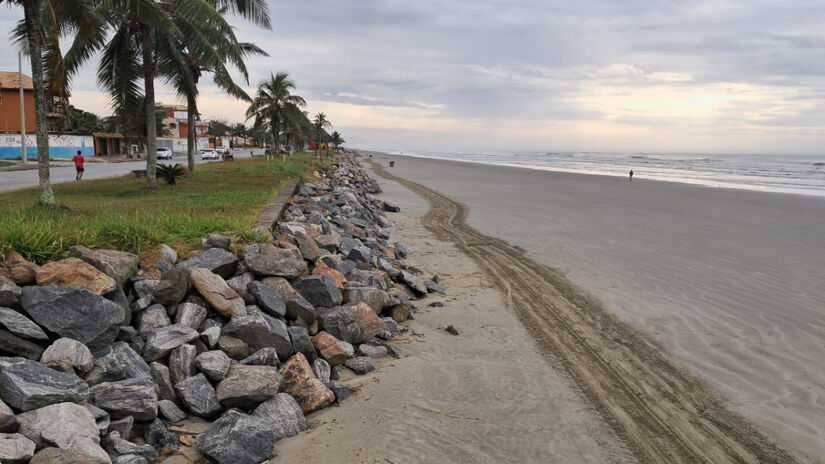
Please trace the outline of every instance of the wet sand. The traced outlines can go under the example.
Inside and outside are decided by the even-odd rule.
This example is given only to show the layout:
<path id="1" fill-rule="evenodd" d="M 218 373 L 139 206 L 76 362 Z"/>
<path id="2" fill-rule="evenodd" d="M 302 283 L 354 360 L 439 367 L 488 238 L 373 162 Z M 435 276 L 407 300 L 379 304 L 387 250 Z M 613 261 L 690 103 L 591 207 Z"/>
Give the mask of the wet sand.
<path id="1" fill-rule="evenodd" d="M 560 269 L 578 286 L 599 299 L 609 311 L 663 347 L 672 359 L 707 382 L 724 400 L 728 407 L 754 422 L 759 430 L 810 462 L 823 462 L 825 451 L 825 309 L 825 202 L 817 198 L 708 188 L 636 179 L 631 183 L 622 179 L 379 155 L 377 161 L 397 160 L 390 172 L 432 188 L 469 207 L 468 224 L 479 231 L 522 248 L 535 260 Z"/>
<path id="2" fill-rule="evenodd" d="M 385 191 L 381 198 L 400 204 L 402 212 L 388 215 L 394 223 L 392 239 L 411 245 L 416 252 L 407 261 L 439 277 L 449 293 L 447 297 L 433 295 L 418 303 L 418 318 L 408 324 L 413 330 L 395 341 L 403 351 L 403 358 L 378 360 L 375 372 L 361 377 L 349 376 L 344 381 L 361 389 L 339 407 L 332 407 L 310 415 L 311 430 L 277 443 L 274 462 L 411 463 L 633 463 L 637 461 L 596 411 L 580 394 L 571 379 L 539 353 L 530 335 L 508 307 L 504 295 L 487 280 L 477 264 L 451 244 L 438 240 L 420 223 L 429 206 L 426 201 L 398 184 L 376 176 Z M 448 324 L 460 330 L 457 337 L 443 331 Z M 433 300 L 445 303 L 443 308 L 426 307 Z"/>

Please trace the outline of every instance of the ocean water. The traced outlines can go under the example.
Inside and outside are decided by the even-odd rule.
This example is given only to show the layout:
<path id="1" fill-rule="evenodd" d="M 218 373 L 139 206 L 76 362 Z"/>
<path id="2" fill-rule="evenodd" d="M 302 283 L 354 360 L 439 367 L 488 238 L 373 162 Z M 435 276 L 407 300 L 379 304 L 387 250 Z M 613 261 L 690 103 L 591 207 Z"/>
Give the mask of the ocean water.
<path id="1" fill-rule="evenodd" d="M 632 168 L 635 179 L 649 179 L 694 184 L 717 188 L 732 188 L 762 191 L 820 196 L 825 197 L 825 155 L 763 155 L 620 153 L 558 152 L 482 152 L 472 153 L 450 152 L 401 151 L 383 150 L 388 153 L 397 155 L 482 163 L 554 171 L 625 177 Z"/>

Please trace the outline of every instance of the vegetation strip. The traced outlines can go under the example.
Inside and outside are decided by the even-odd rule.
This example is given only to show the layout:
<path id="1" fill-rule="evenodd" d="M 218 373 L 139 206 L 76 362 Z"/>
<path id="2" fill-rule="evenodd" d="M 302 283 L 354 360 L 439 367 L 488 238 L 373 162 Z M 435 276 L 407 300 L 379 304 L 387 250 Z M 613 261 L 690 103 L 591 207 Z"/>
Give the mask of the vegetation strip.
<path id="1" fill-rule="evenodd" d="M 284 209 L 297 188 L 299 179 L 295 178 L 290 180 L 286 184 L 275 197 L 272 202 L 270 202 L 259 216 L 255 226 L 260 232 L 271 232 L 274 225 L 281 215 Z"/>
<path id="2" fill-rule="evenodd" d="M 464 205 L 424 186 L 389 173 L 376 163 L 370 161 L 377 175 L 400 183 L 428 201 L 431 207 L 423 219 L 424 226 L 440 239 L 452 242 L 478 264 L 507 297 L 508 303 L 545 356 L 554 361 L 560 361 L 587 399 L 594 405 L 642 463 L 795 463 L 796 459 L 773 442 L 742 417 L 726 408 L 703 382 L 674 364 L 651 342 L 603 308 L 600 303 L 587 296 L 558 271 L 534 261 L 506 242 L 482 234 L 466 224 L 467 210 Z"/>

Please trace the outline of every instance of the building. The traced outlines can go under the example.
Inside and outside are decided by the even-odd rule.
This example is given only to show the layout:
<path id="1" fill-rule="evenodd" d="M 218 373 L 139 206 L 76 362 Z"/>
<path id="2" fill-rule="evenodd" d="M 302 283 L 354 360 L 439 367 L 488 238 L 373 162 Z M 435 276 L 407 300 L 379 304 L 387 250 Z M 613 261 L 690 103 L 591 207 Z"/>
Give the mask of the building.
<path id="1" fill-rule="evenodd" d="M 0 132 L 5 133 L 20 133 L 21 129 L 19 83 L 20 75 L 16 72 L 10 72 L 0 71 Z M 30 77 L 23 75 L 24 103 L 26 132 L 34 133 L 36 125 L 35 119 L 34 104 L 33 82 Z"/>
<path id="2" fill-rule="evenodd" d="M 163 120 L 164 136 L 158 138 L 158 146 L 170 148 L 175 152 L 186 152 L 187 148 L 188 126 L 188 107 L 185 105 L 162 105 L 165 115 Z M 198 150 L 211 147 L 208 138 L 208 133 L 209 123 L 201 121 L 196 118 L 195 126 L 196 130 L 196 146 Z"/>

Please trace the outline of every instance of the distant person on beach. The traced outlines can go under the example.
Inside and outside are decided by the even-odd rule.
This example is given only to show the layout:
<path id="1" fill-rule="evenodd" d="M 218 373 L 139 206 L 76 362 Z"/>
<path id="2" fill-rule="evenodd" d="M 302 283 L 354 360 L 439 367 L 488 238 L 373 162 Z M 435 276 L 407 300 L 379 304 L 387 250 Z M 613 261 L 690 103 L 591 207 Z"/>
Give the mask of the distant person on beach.
<path id="1" fill-rule="evenodd" d="M 77 174 L 76 175 L 76 181 L 81 180 L 84 172 L 84 165 L 85 159 L 82 155 L 80 150 L 78 150 L 76 155 L 72 159 L 75 164 Z"/>
<path id="2" fill-rule="evenodd" d="M 630 170 L 629 173 L 629 181 L 633 182 L 632 181 L 632 179 L 634 174 L 633 170 Z"/>

